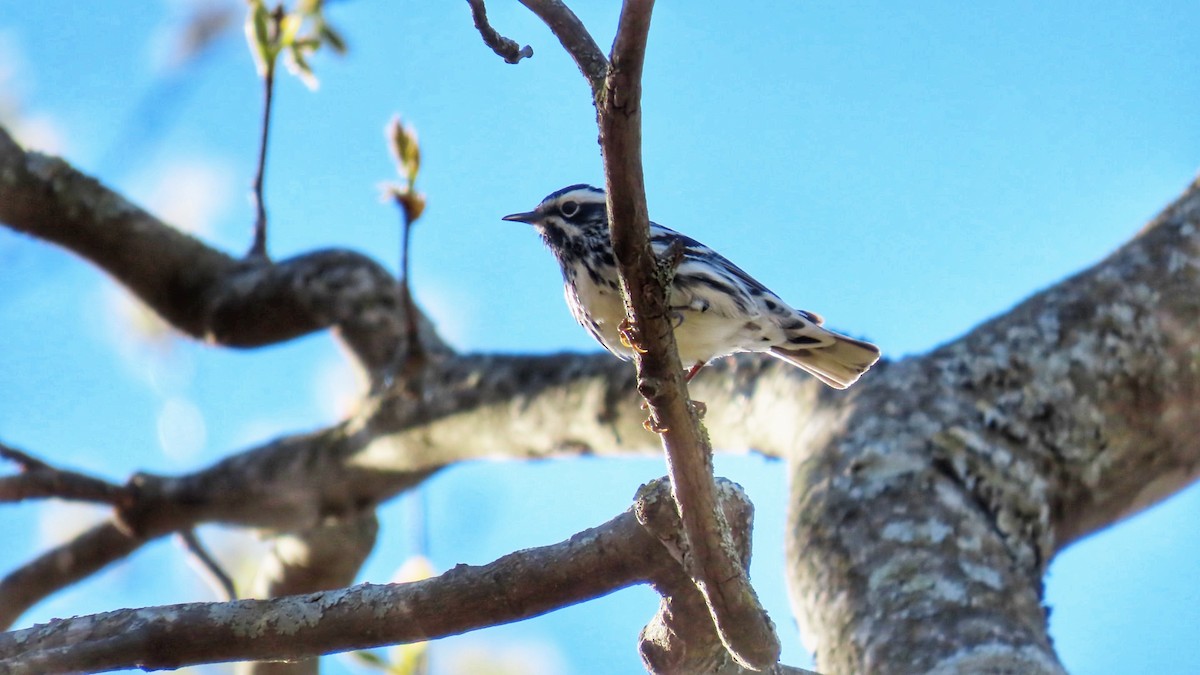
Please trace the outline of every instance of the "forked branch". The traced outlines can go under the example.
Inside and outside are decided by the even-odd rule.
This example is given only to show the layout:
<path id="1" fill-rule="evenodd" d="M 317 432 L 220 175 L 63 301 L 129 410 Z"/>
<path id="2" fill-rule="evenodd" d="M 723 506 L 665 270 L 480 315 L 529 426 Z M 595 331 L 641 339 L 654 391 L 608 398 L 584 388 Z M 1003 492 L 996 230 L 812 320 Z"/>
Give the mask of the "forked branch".
<path id="1" fill-rule="evenodd" d="M 628 305 L 626 310 L 636 344 L 638 388 L 650 407 L 650 427 L 661 433 L 674 494 L 686 536 L 684 566 L 704 598 L 723 643 L 738 662 L 753 669 L 766 668 L 777 661 L 781 648 L 772 623 L 759 602 L 742 564 L 733 557 L 729 529 L 718 508 L 713 482 L 712 450 L 688 397 L 667 308 L 666 292 L 659 278 L 659 264 L 650 247 L 648 219 L 641 158 L 641 76 L 654 0 L 625 0 L 610 57 L 606 60 L 577 17 L 563 4 L 554 0 L 521 0 L 548 24 L 592 86 L 604 163 L 613 248 Z"/>
<path id="2" fill-rule="evenodd" d="M 530 617 L 639 583 L 652 583 L 657 588 L 674 587 L 680 574 L 679 564 L 662 540 L 672 538 L 660 525 L 671 521 L 672 505 L 666 480 L 659 480 L 641 489 L 632 508 L 603 525 L 584 531 L 558 544 L 512 553 L 481 567 L 460 565 L 435 578 L 406 584 L 372 585 L 266 600 L 185 604 L 76 617 L 0 635 L 0 671 L 14 675 L 110 670 L 120 668 L 161 669 L 193 664 L 243 660 L 263 661 L 304 658 L 340 651 L 427 640 Z M 727 482 L 721 488 L 732 519 L 749 520 L 749 502 L 736 486 Z M 695 652 L 722 648 L 715 640 L 706 645 L 699 640 L 688 645 Z"/>

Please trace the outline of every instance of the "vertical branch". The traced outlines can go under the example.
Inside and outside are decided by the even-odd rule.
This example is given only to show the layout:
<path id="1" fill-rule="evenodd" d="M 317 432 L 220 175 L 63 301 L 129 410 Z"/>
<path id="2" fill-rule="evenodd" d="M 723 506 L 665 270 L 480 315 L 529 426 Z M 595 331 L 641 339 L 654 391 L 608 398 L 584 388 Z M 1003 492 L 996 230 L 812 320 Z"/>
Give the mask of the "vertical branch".
<path id="1" fill-rule="evenodd" d="M 761 606 L 731 542 L 728 525 L 719 507 L 714 484 L 711 446 L 688 397 L 675 342 L 662 275 L 673 270 L 662 270 L 651 249 L 641 156 L 641 80 L 653 0 L 625 0 L 602 94 L 598 96 L 598 119 L 605 170 L 614 251 L 628 304 L 627 310 L 639 348 L 635 352 L 639 391 L 647 400 L 651 412 L 650 425 L 662 435 L 669 473 L 688 545 L 684 568 L 703 595 L 723 644 L 740 664 L 758 670 L 777 663 L 781 648 L 772 623 Z"/>
<path id="2" fill-rule="evenodd" d="M 266 258 L 266 235 L 267 219 L 264 195 L 264 183 L 273 97 L 276 64 L 285 13 L 281 4 L 268 13 L 261 3 L 254 3 L 251 8 L 247 28 L 247 36 L 250 41 L 259 72 L 264 82 L 263 112 L 261 122 L 259 148 L 255 178 L 253 186 L 253 195 L 256 212 L 252 245 L 248 253 L 249 257 Z"/>
<path id="3" fill-rule="evenodd" d="M 663 269 L 670 261 L 658 261 L 651 250 L 641 156 L 641 77 L 654 0 L 625 0 L 610 58 L 606 60 L 578 18 L 558 0 L 520 0 L 550 27 L 592 86 L 604 163 L 613 248 L 625 295 L 638 375 L 638 388 L 650 407 L 649 426 L 662 435 L 668 468 L 688 547 L 682 559 L 686 570 L 704 598 L 722 642 L 738 662 L 757 671 L 777 663 L 781 648 L 773 625 L 760 604 L 732 544 L 728 525 L 718 507 L 713 479 L 712 450 L 687 394 L 668 312 L 664 278 L 674 270 Z"/>
<path id="4" fill-rule="evenodd" d="M 385 185 L 385 196 L 390 197 L 400 211 L 401 221 L 401 240 L 399 280 L 406 326 L 405 332 L 406 344 L 404 349 L 397 352 L 396 358 L 401 361 L 399 369 L 410 387 L 417 388 L 416 376 L 426 363 L 426 355 L 419 333 L 419 320 L 412 292 L 410 272 L 410 252 L 412 227 L 422 214 L 426 204 L 424 196 L 415 190 L 415 182 L 420 169 L 421 153 L 415 130 L 404 124 L 399 116 L 394 116 L 384 131 L 401 179 L 400 183 Z"/>
<path id="5" fill-rule="evenodd" d="M 404 303 L 405 323 L 405 350 L 403 356 L 403 371 L 409 380 L 426 363 L 426 357 L 419 333 L 419 321 L 410 283 L 409 256 L 412 222 L 409 209 L 401 208 L 402 227 L 400 267 L 400 286 Z"/>
<path id="6" fill-rule="evenodd" d="M 670 260 L 658 260 L 651 249 L 641 156 L 641 76 L 654 0 L 625 0 L 610 57 L 606 59 L 578 18 L 559 0 L 520 0 L 549 26 L 591 85 L 604 164 L 613 249 L 627 304 L 628 337 L 634 346 L 639 390 L 651 410 L 647 427 L 661 434 L 676 502 L 687 541 L 681 560 L 687 573 L 703 597 L 722 643 L 739 664 L 757 671 L 777 664 L 781 648 L 772 623 L 758 600 L 730 537 L 729 527 L 718 507 L 713 475 L 712 450 L 687 393 L 669 314 L 665 288 L 673 271 Z"/>

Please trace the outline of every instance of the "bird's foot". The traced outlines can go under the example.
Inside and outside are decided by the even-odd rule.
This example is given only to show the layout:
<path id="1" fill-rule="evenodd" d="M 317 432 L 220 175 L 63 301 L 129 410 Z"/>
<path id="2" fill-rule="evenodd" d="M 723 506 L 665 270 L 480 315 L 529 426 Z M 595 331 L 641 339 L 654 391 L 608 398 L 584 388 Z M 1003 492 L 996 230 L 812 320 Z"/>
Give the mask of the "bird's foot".
<path id="1" fill-rule="evenodd" d="M 669 427 L 665 426 L 652 415 L 650 415 L 643 423 L 644 428 L 648 431 L 658 434 L 663 434 L 669 431 Z"/>
<path id="2" fill-rule="evenodd" d="M 643 354 L 648 352 L 640 344 L 640 337 L 636 326 L 626 317 L 621 322 L 617 328 L 621 343 L 628 348 Z"/>

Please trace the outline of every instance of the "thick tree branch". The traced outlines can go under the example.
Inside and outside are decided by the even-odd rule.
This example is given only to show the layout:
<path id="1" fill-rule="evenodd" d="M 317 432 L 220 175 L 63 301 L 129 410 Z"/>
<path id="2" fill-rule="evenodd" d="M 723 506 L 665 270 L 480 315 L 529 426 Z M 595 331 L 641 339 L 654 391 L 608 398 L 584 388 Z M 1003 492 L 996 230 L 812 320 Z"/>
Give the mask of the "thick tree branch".
<path id="1" fill-rule="evenodd" d="M 261 598 L 290 596 L 340 588 L 353 584 L 359 571 L 374 547 L 379 527 L 375 511 L 366 511 L 357 518 L 325 523 L 301 532 L 285 534 L 275 539 L 270 554 L 260 567 L 251 596 Z M 265 661 L 255 662 L 239 672 L 248 675 L 318 675 L 319 659 L 311 658 L 285 661 Z"/>
<path id="2" fill-rule="evenodd" d="M 46 625 L 0 635 L 0 670 L 13 675 L 101 671 L 122 668 L 160 669 L 223 661 L 296 659 L 339 651 L 426 640 L 538 615 L 559 607 L 593 598 L 633 584 L 649 582 L 668 587 L 679 574 L 678 562 L 662 541 L 677 538 L 659 529 L 652 535 L 644 524 L 671 520 L 661 511 L 674 509 L 665 480 L 640 490 L 635 507 L 599 527 L 586 530 L 559 544 L 517 552 L 482 567 L 460 565 L 438 577 L 413 583 L 381 586 L 367 584 L 347 589 L 269 600 L 245 600 L 226 603 L 199 603 L 115 612 L 53 621 Z M 739 489 L 727 483 L 722 486 L 732 518 L 749 522 L 749 504 Z M 696 648 L 720 649 L 716 642 Z"/>
<path id="3" fill-rule="evenodd" d="M 141 547 L 146 542 L 113 522 L 106 522 L 47 552 L 7 575 L 0 582 L 0 628 L 11 626 L 25 611 L 48 596 L 82 580 L 129 555 Z"/>
<path id="4" fill-rule="evenodd" d="M 59 159 L 22 150 L 0 126 L 0 221 L 16 230 L 70 250 L 104 269 L 178 330 L 194 337 L 230 347 L 255 347 L 292 339 L 324 328 L 337 327 L 339 334 L 372 375 L 386 371 L 404 336 L 401 299 L 394 279 L 384 268 L 363 255 L 346 251 L 319 251 L 274 264 L 260 256 L 240 261 L 168 226 Z M 423 345 L 439 352 L 441 342 L 426 325 Z"/>
<path id="5" fill-rule="evenodd" d="M 1051 557 L 1067 544 L 1171 494 L 1200 475 L 1200 306 L 1200 185 L 1195 184 L 1135 239 L 1098 265 L 1031 298 L 1011 311 L 930 354 L 895 364 L 855 389 L 844 410 L 843 425 L 824 441 L 799 451 L 793 460 L 789 543 L 794 601 L 802 623 L 819 645 L 818 668 L 832 673 L 883 672 L 886 664 L 907 663 L 912 672 L 1062 672 L 1047 635 L 1046 613 L 1041 604 L 1042 576 Z"/>
<path id="6" fill-rule="evenodd" d="M 1196 479 L 1200 466 L 1200 433 L 1193 411 L 1200 407 L 1200 186 L 1194 185 L 1133 241 L 1093 268 L 1048 290 L 930 354 L 879 367 L 848 393 L 828 393 L 781 363 L 754 357 L 728 359 L 697 376 L 692 390 L 710 405 L 706 423 L 718 448 L 752 448 L 788 459 L 793 483 L 789 543 L 795 605 L 826 672 L 880 671 L 915 658 L 927 669 L 1013 664 L 1022 672 L 1056 672 L 1040 601 L 1040 576 L 1049 557 L 1071 542 L 1165 497 Z M 140 479 L 145 499 L 160 499 L 175 520 L 138 512 L 123 514 L 147 532 L 216 520 L 293 529 L 397 493 L 435 467 L 472 457 L 534 457 L 566 452 L 650 452 L 655 440 L 641 429 L 633 376 L 627 367 L 605 356 L 502 357 L 473 355 L 447 359 L 433 370 L 420 416 L 411 398 L 389 391 L 371 399 L 358 417 L 324 432 L 288 438 L 240 455 L 190 477 Z M 223 269 L 222 255 L 162 225 L 51 159 L 21 152 L 0 133 L 0 220 L 41 238 L 82 252 L 159 304 L 161 314 L 205 331 L 191 303 L 206 296 L 189 285 L 193 267 Z M 15 616 L 49 588 L 59 588 L 136 549 L 143 542 L 110 523 L 41 558 L 0 582 L 0 614 Z M 190 292 L 155 290 L 155 280 Z M 92 197 L 81 202 L 68 186 Z"/>

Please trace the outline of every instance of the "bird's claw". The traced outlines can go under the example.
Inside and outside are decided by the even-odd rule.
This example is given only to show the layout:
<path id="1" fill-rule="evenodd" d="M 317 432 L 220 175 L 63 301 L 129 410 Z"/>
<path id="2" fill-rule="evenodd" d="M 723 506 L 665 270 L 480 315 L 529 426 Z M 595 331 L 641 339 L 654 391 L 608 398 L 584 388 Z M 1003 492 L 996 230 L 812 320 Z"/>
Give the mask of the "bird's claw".
<path id="1" fill-rule="evenodd" d="M 658 434 L 663 434 L 669 431 L 669 427 L 663 425 L 655 419 L 653 415 L 652 415 L 643 422 L 644 428 L 648 431 Z"/>
<path id="2" fill-rule="evenodd" d="M 637 328 L 628 318 L 623 318 L 617 329 L 620 340 L 623 345 L 639 353 L 644 354 L 648 351 L 639 344 L 640 340 L 638 339 Z"/>

